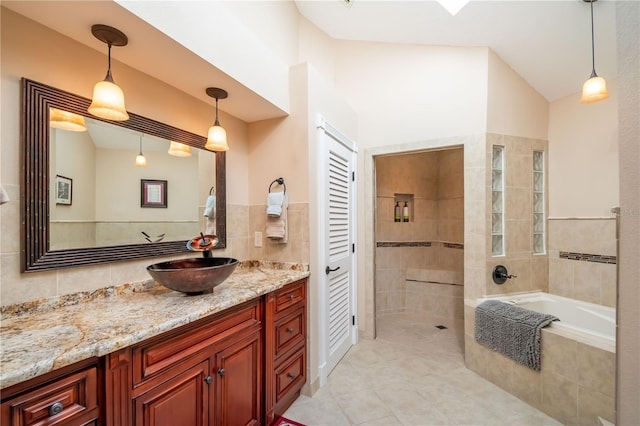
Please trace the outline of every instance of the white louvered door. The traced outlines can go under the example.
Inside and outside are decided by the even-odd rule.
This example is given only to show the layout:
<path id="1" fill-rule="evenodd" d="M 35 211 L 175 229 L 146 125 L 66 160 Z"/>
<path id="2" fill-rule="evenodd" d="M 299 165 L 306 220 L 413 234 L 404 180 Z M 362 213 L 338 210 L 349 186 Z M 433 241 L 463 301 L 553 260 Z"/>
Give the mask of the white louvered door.
<path id="1" fill-rule="evenodd" d="M 355 341 L 354 306 L 355 285 L 354 268 L 354 194 L 355 184 L 354 180 L 355 158 L 353 151 L 328 134 L 325 138 L 326 146 L 326 181 L 327 195 L 325 207 L 325 230 L 327 231 L 325 244 L 327 265 L 325 270 L 326 288 L 326 315 L 327 373 L 331 372 Z"/>

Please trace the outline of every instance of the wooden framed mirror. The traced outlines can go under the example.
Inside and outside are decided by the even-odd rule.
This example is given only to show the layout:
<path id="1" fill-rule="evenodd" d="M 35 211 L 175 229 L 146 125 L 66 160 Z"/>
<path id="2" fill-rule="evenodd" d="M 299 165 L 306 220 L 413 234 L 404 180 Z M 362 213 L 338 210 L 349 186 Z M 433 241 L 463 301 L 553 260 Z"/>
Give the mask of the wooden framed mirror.
<path id="1" fill-rule="evenodd" d="M 173 255 L 187 252 L 186 241 L 205 229 L 200 229 L 192 235 L 186 235 L 175 238 L 164 238 L 164 234 L 159 235 L 155 232 L 146 232 L 144 225 L 130 233 L 132 240 L 123 244 L 97 243 L 75 245 L 59 248 L 51 241 L 52 232 L 51 213 L 57 208 L 56 197 L 51 196 L 52 181 L 57 176 L 51 165 L 52 154 L 50 141 L 52 133 L 49 122 L 51 108 L 67 111 L 85 117 L 98 124 L 104 123 L 140 135 L 140 146 L 143 139 L 161 139 L 166 143 L 177 142 L 203 151 L 195 151 L 200 155 L 214 156 L 215 176 L 207 176 L 211 181 L 211 189 L 215 189 L 215 233 L 220 241 L 216 249 L 226 248 L 226 208 L 225 153 L 204 150 L 206 138 L 148 118 L 129 112 L 130 119 L 124 122 L 110 121 L 91 116 L 86 112 L 91 100 L 38 82 L 22 78 L 21 140 L 22 146 L 22 170 L 21 201 L 22 205 L 21 238 L 22 272 L 30 272 L 75 267 L 136 259 Z M 68 185 L 72 180 L 74 190 L 83 180 L 68 178 L 64 182 Z M 139 193 L 140 179 L 129 184 Z M 185 191 L 189 185 L 178 185 L 173 191 Z M 75 203 L 80 202 L 75 195 L 63 194 Z M 162 209 L 146 209 L 144 215 L 150 215 Z M 202 196 L 198 196 L 199 202 L 193 209 L 203 208 Z M 169 190 L 168 202 L 171 206 L 171 181 L 167 183 Z M 123 171 L 114 166 L 112 173 L 117 176 Z M 201 194 L 205 191 L 211 193 L 209 187 L 196 189 Z M 70 208 L 72 204 L 60 202 L 62 208 Z M 137 152 L 139 148 L 137 144 L 130 149 Z M 195 229 L 199 228 L 201 224 L 196 220 Z M 193 186 L 197 188 L 199 182 L 193 182 Z M 202 216 L 199 210 L 195 216 Z M 120 223 L 130 223 L 121 219 Z"/>

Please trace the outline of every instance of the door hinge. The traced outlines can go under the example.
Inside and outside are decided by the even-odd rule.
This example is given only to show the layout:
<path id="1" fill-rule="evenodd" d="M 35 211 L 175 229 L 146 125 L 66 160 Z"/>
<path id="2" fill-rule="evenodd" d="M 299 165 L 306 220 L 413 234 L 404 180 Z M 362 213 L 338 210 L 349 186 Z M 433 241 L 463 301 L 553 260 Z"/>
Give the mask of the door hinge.
<path id="1" fill-rule="evenodd" d="M 355 315 L 352 315 L 352 325 L 356 326 L 355 325 Z"/>
<path id="2" fill-rule="evenodd" d="M 352 253 L 355 253 L 355 244 L 352 244 Z"/>

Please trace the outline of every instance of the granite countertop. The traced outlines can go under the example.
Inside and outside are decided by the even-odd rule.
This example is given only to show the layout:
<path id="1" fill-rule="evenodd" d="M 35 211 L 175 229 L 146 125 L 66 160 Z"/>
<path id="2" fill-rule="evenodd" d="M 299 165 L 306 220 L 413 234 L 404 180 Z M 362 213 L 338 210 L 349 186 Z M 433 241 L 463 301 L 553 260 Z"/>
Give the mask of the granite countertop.
<path id="1" fill-rule="evenodd" d="M 302 265 L 254 262 L 243 262 L 226 281 L 215 288 L 213 293 L 194 296 L 190 296 L 170 290 L 150 280 L 142 283 L 130 284 L 50 299 L 3 307 L 0 326 L 0 389 L 4 388 L 85 359 L 102 356 L 268 293 L 309 275 L 308 267 Z"/>

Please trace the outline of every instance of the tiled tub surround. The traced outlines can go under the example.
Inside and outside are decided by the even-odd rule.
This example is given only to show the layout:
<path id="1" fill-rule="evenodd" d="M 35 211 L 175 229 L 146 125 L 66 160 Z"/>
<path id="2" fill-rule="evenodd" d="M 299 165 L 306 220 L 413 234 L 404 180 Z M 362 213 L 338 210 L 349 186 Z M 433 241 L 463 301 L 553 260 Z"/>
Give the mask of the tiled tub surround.
<path id="1" fill-rule="evenodd" d="M 0 333 L 2 344 L 0 355 L 2 370 L 0 374 L 0 388 L 4 388 L 79 361 L 96 356 L 102 356 L 207 316 L 276 290 L 289 283 L 308 276 L 308 267 L 304 265 L 260 262 L 244 262 L 226 281 L 214 289 L 214 293 L 195 296 L 188 296 L 157 285 L 151 279 L 145 282 L 14 305 L 3 306 Z"/>
<path id="2" fill-rule="evenodd" d="M 612 307 L 616 307 L 616 229 L 615 218 L 578 218 L 564 219 L 554 218 L 548 220 L 549 232 L 549 292 L 553 294 Z"/>
<path id="3" fill-rule="evenodd" d="M 543 329 L 541 343 L 542 355 L 540 372 L 533 371 L 504 356 L 477 343 L 474 337 L 475 313 L 475 302 L 467 300 L 465 304 L 465 359 L 467 367 L 536 408 L 553 417 L 566 425 L 599 425 L 598 416 L 613 422 L 615 403 L 615 352 L 611 344 L 603 344 L 602 340 L 579 333 L 572 334 L 565 329 L 552 326 Z"/>

